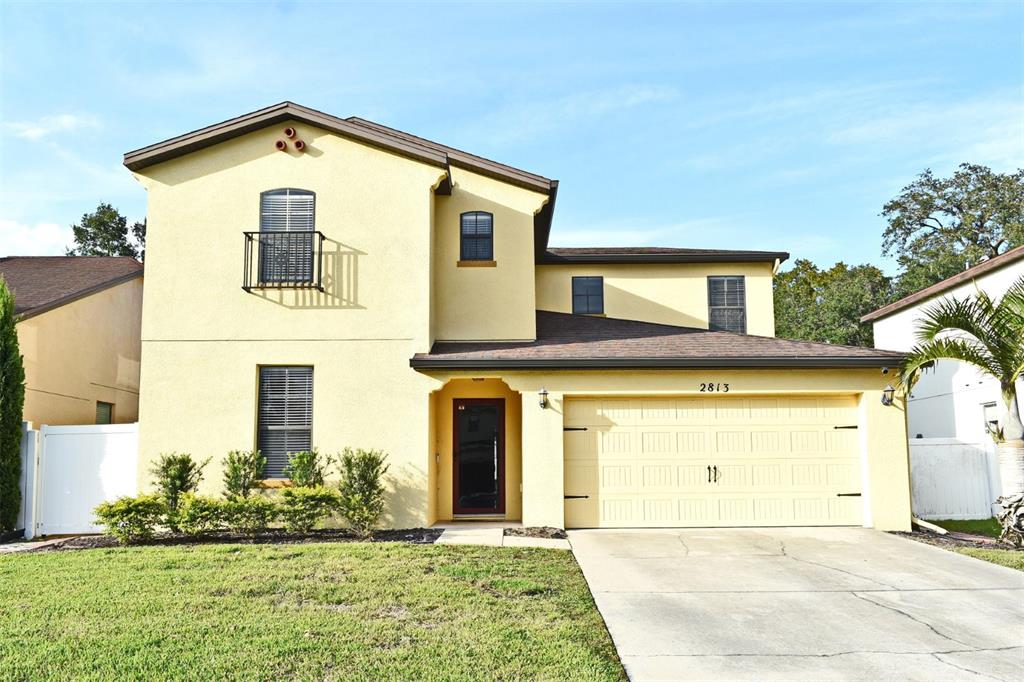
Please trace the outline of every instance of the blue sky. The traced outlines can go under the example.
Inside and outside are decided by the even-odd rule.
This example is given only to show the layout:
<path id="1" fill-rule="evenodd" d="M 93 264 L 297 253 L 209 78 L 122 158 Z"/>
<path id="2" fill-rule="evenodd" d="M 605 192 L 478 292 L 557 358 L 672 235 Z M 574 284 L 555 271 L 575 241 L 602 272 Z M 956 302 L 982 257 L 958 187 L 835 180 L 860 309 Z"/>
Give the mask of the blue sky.
<path id="1" fill-rule="evenodd" d="M 880 258 L 881 206 L 925 167 L 947 174 L 960 162 L 984 163 L 1005 172 L 1024 165 L 1024 3 L 780 3 L 356 5 L 313 3 L 148 4 L 0 3 L 0 254 L 63 254 L 73 221 L 106 200 L 135 220 L 145 214 L 145 192 L 120 164 L 123 152 L 286 99 L 339 115 L 358 115 L 561 180 L 552 245 L 638 245 L 781 249 L 822 264 L 873 262 L 892 272 L 892 263 Z"/>

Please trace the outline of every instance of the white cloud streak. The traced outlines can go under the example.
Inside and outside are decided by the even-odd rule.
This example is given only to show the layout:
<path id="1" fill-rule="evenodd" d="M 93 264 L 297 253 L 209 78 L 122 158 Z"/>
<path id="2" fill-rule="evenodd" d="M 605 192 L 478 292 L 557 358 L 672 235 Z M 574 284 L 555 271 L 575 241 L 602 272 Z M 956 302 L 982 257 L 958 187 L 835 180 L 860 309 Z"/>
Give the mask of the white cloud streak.
<path id="1" fill-rule="evenodd" d="M 99 124 L 95 117 L 88 115 L 64 114 L 45 116 L 35 121 L 21 122 L 9 122 L 5 126 L 15 137 L 32 140 L 39 140 L 54 134 L 64 132 L 70 132 L 86 128 L 97 128 Z"/>
<path id="2" fill-rule="evenodd" d="M 0 219 L 0 256 L 27 256 L 64 255 L 66 247 L 73 243 L 73 235 L 70 227 L 62 227 L 56 223 L 46 222 L 39 222 L 31 225 L 7 219 Z"/>

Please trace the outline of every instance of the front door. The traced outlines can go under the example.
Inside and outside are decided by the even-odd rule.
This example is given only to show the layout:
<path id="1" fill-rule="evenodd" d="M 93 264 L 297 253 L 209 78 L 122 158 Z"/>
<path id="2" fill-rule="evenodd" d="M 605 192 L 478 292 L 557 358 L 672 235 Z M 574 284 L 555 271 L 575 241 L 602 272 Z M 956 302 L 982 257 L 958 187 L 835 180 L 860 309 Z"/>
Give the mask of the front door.
<path id="1" fill-rule="evenodd" d="M 455 399 L 454 404 L 453 449 L 453 510 L 455 514 L 505 514 L 504 470 L 504 399 Z"/>

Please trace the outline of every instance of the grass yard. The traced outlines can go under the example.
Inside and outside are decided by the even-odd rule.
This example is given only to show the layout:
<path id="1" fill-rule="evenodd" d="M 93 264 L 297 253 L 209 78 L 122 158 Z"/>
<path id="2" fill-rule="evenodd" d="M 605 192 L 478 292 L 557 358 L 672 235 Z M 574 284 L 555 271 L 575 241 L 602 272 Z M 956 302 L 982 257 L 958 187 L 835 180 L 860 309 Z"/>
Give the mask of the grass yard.
<path id="1" fill-rule="evenodd" d="M 953 551 L 986 561 L 1021 571 L 1024 571 L 1024 551 L 1009 549 L 988 549 L 980 548 L 960 547 Z"/>
<path id="2" fill-rule="evenodd" d="M 404 680 L 531 679 L 620 680 L 625 678 L 612 643 L 576 563 L 569 552 L 555 550 L 445 546 L 415 546 L 395 542 L 292 545 L 222 545 L 121 548 L 0 556 L 0 669 L 5 679 L 317 679 L 400 679 Z"/>
<path id="3" fill-rule="evenodd" d="M 972 520 L 940 520 L 931 522 L 947 530 L 951 531 L 985 536 L 994 538 L 998 538 L 1001 532 L 1001 527 L 998 521 L 995 518 Z"/>

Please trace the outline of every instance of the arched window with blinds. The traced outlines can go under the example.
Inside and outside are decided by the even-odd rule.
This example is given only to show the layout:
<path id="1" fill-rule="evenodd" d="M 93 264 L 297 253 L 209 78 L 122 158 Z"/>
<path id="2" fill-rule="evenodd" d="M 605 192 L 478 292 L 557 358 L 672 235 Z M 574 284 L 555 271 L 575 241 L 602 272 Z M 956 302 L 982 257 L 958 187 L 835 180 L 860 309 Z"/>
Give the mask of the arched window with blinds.
<path id="1" fill-rule="evenodd" d="M 461 213 L 460 222 L 460 260 L 467 261 L 490 261 L 494 259 L 493 240 L 493 215 L 487 212 L 479 211 Z"/>
<path id="2" fill-rule="evenodd" d="M 313 191 L 291 188 L 283 188 L 263 192 L 260 196 L 260 236 L 259 278 L 261 282 L 274 283 L 307 283 L 313 281 L 314 263 L 315 196 Z"/>

